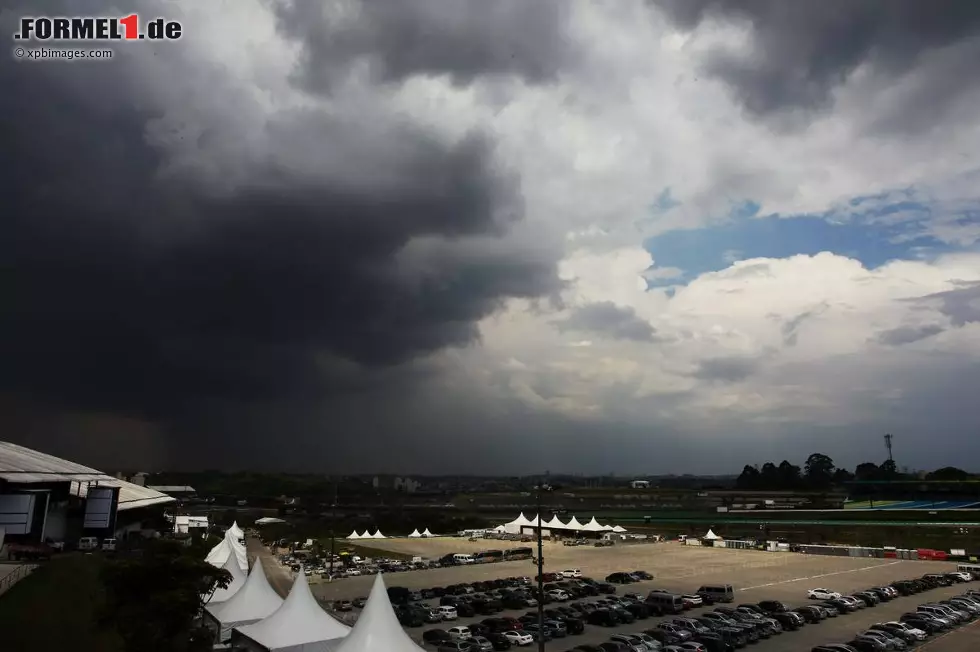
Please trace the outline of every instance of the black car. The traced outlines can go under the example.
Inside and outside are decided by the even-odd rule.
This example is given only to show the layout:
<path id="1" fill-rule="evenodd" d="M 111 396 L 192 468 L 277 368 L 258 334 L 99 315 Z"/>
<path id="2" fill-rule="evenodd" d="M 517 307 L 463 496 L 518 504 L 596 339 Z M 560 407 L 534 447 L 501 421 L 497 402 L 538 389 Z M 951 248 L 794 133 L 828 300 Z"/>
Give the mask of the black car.
<path id="1" fill-rule="evenodd" d="M 487 640 L 489 640 L 495 650 L 501 651 L 511 649 L 511 642 L 504 636 L 498 633 L 492 633 L 486 636 Z"/>
<path id="2" fill-rule="evenodd" d="M 646 581 L 653 580 L 654 576 L 648 572 L 640 570 L 632 571 L 632 575 L 636 577 L 640 578 L 641 581 Z"/>
<path id="3" fill-rule="evenodd" d="M 880 601 L 878 597 L 871 593 L 866 591 L 858 591 L 860 592 L 853 593 L 852 596 L 862 601 L 868 607 L 873 607 L 878 605 Z"/>
<path id="4" fill-rule="evenodd" d="M 605 578 L 605 582 L 616 584 L 628 584 L 633 583 L 636 581 L 629 573 L 623 572 L 616 572 L 609 575 Z"/>
<path id="5" fill-rule="evenodd" d="M 822 619 L 820 613 L 813 606 L 804 606 L 794 609 L 793 611 L 801 615 L 807 623 L 818 623 Z"/>
<path id="6" fill-rule="evenodd" d="M 758 605 L 759 608 L 768 613 L 780 613 L 789 611 L 790 609 L 785 603 L 775 600 L 763 600 Z"/>
<path id="7" fill-rule="evenodd" d="M 430 629 L 423 632 L 422 637 L 423 642 L 436 645 L 442 642 L 450 641 L 451 637 L 448 632 L 442 629 L 434 628 L 435 629 Z"/>
<path id="8" fill-rule="evenodd" d="M 650 615 L 650 610 L 646 605 L 641 602 L 633 602 L 625 605 L 625 609 L 634 616 L 635 620 L 640 620 L 647 619 Z"/>
<path id="9" fill-rule="evenodd" d="M 613 584 L 607 583 L 601 583 L 596 586 L 599 593 L 604 594 L 615 594 L 617 590 Z"/>
<path id="10" fill-rule="evenodd" d="M 616 613 L 609 609 L 598 609 L 587 615 L 587 623 L 590 625 L 595 625 L 607 627 L 613 627 L 621 623 Z"/>
<path id="11" fill-rule="evenodd" d="M 735 645 L 727 642 L 721 634 L 713 632 L 708 632 L 695 636 L 694 640 L 700 643 L 710 652 L 731 652 L 735 649 Z"/>
<path id="12" fill-rule="evenodd" d="M 936 620 L 917 617 L 913 614 L 907 614 L 899 621 L 921 630 L 931 635 L 942 632 L 944 628 L 943 624 Z"/>

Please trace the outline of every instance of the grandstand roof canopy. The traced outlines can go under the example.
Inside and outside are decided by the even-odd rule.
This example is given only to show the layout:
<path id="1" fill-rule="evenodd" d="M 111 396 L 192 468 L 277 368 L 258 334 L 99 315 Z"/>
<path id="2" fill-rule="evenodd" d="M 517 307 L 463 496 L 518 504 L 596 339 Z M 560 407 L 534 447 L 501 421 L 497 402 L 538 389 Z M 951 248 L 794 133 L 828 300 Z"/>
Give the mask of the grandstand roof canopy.
<path id="1" fill-rule="evenodd" d="M 175 502 L 174 498 L 158 491 L 115 478 L 95 469 L 8 442 L 0 441 L 0 479 L 13 484 L 34 484 L 52 482 L 70 482 L 72 494 L 85 498 L 90 486 L 115 487 L 120 488 L 118 510 L 122 511 L 135 508 Z"/>

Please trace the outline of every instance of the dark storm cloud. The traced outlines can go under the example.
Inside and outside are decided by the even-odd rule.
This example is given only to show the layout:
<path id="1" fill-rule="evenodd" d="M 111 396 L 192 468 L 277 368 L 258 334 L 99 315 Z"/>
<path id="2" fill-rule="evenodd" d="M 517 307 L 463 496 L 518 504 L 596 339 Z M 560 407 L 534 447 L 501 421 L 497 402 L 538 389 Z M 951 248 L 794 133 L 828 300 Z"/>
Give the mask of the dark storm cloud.
<path id="1" fill-rule="evenodd" d="M 555 0 L 495 0 L 491 2 L 445 2 L 441 0 L 366 0 L 353 2 L 339 10 L 338 5 L 298 0 L 285 0 L 275 4 L 282 31 L 303 41 L 306 59 L 301 78 L 308 87 L 320 90 L 330 89 L 338 76 L 346 73 L 352 64 L 367 63 L 380 81 L 400 81 L 414 75 L 449 75 L 455 84 L 468 84 L 479 76 L 489 74 L 514 74 L 536 83 L 554 79 L 562 66 L 573 54 L 564 34 L 568 6 Z"/>
<path id="2" fill-rule="evenodd" d="M 422 372 L 392 372 L 442 348 L 470 344 L 477 336 L 475 322 L 493 312 L 505 298 L 545 296 L 558 286 L 552 254 L 512 247 L 505 235 L 523 217 L 516 180 L 496 167 L 491 142 L 478 133 L 454 143 L 401 121 L 391 127 L 369 117 L 362 122 L 312 111 L 279 113 L 262 124 L 265 150 L 250 159 L 221 152 L 223 144 L 247 137 L 233 128 L 250 107 L 224 96 L 226 119 L 211 123 L 178 101 L 172 108 L 191 139 L 156 133 L 163 110 L 126 85 L 135 81 L 125 73 L 134 62 L 122 54 L 110 64 L 19 65 L 7 56 L 0 64 L 0 142 L 4 142 L 0 194 L 3 199 L 0 257 L 5 311 L 0 324 L 0 392 L 74 410 L 132 415 L 193 428 L 186 415 L 215 403 L 313 402 L 369 389 L 395 392 Z M 214 423 L 204 433 L 233 438 Z M 174 59 L 167 66 L 187 65 L 187 77 L 197 73 L 191 64 Z"/>
<path id="3" fill-rule="evenodd" d="M 921 340 L 943 332 L 944 328 L 938 325 L 929 325 L 918 327 L 901 327 L 882 332 L 875 339 L 880 343 L 890 346 L 900 346 L 916 342 Z"/>
<path id="4" fill-rule="evenodd" d="M 749 112 L 762 116 L 796 108 L 818 108 L 832 101 L 832 91 L 862 64 L 869 63 L 877 73 L 898 77 L 917 66 L 924 55 L 955 44 L 964 43 L 980 34 L 980 4 L 971 0 L 804 0 L 654 0 L 669 18 L 681 29 L 694 29 L 708 17 L 747 24 L 753 32 L 753 49 L 750 55 L 721 50 L 712 51 L 705 64 L 708 73 L 726 81 Z M 930 83 L 932 112 L 980 81 L 976 66 L 966 74 L 962 66 L 954 66 L 948 70 L 931 71 L 930 77 L 942 76 L 959 79 L 956 83 Z"/>
<path id="5" fill-rule="evenodd" d="M 732 356 L 708 359 L 700 362 L 697 369 L 693 375 L 697 378 L 710 381 L 735 382 L 748 378 L 758 367 L 758 361 L 752 358 Z"/>
<path id="6" fill-rule="evenodd" d="M 559 329 L 565 331 L 579 331 L 600 334 L 616 339 L 643 342 L 652 342 L 656 340 L 656 331 L 649 323 L 637 316 L 634 309 L 630 307 L 620 307 L 611 302 L 597 302 L 574 308 L 569 317 L 556 323 Z"/>
<path id="7" fill-rule="evenodd" d="M 932 294 L 913 300 L 917 302 L 938 302 L 940 312 L 949 317 L 954 326 L 963 326 L 969 323 L 980 322 L 980 282 L 960 282 L 960 287 L 956 289 Z"/>

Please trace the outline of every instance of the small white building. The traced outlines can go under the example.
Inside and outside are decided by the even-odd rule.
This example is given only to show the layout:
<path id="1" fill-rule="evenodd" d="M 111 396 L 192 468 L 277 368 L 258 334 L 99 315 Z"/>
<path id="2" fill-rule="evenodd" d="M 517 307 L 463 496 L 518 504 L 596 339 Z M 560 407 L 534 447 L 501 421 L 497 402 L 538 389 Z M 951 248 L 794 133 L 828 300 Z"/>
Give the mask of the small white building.
<path id="1" fill-rule="evenodd" d="M 631 488 L 636 489 L 648 489 L 650 486 L 650 481 L 646 480 L 634 480 L 630 482 Z"/>

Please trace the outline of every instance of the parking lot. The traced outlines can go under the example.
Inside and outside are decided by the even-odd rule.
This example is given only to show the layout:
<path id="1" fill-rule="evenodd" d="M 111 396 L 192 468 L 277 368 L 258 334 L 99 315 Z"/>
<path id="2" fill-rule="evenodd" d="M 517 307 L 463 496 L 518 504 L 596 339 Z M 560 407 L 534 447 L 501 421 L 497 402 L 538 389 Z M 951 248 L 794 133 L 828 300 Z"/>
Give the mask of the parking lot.
<path id="1" fill-rule="evenodd" d="M 547 542 L 544 551 L 546 572 L 575 568 L 600 581 L 613 571 L 644 570 L 654 574 L 655 580 L 620 587 L 618 592 L 631 591 L 643 595 L 654 587 L 688 594 L 704 584 L 725 583 L 735 586 L 737 603 L 780 600 L 794 606 L 807 605 L 806 590 L 818 586 L 846 593 L 928 573 L 953 571 L 953 563 L 822 556 L 682 546 L 676 543 L 621 545 L 609 548 L 569 547 Z M 968 585 L 955 585 L 907 597 L 901 597 L 878 606 L 804 627 L 800 632 L 788 632 L 751 646 L 758 651 L 807 650 L 820 643 L 848 641 L 856 632 L 876 622 L 892 620 L 924 602 L 938 600 L 962 593 Z M 387 585 L 416 589 L 511 576 L 535 575 L 535 566 L 528 560 L 405 572 L 386 576 Z M 510 542 L 442 538 L 429 540 L 385 540 L 370 543 L 383 556 L 385 550 L 413 554 L 435 559 L 452 552 L 466 552 L 507 546 Z M 584 634 L 548 642 L 548 649 L 565 650 L 578 645 L 606 641 L 611 634 L 650 629 L 663 619 L 656 617 L 613 628 L 588 626 Z M 319 584 L 312 588 L 319 597 L 331 599 L 366 597 L 374 577 L 362 576 Z M 920 649 L 956 652 L 976 649 L 980 627 L 968 626 L 922 645 Z M 415 638 L 434 624 L 408 630 Z M 482 621 L 483 617 L 461 619 L 460 624 Z M 506 611 L 500 615 L 518 616 L 525 611 Z M 701 609 L 685 613 L 696 616 Z"/>

